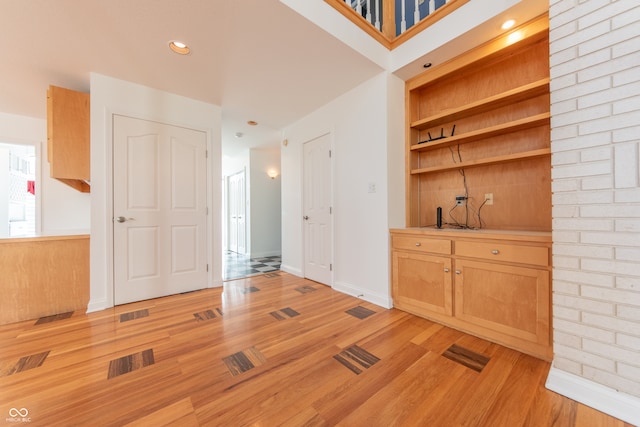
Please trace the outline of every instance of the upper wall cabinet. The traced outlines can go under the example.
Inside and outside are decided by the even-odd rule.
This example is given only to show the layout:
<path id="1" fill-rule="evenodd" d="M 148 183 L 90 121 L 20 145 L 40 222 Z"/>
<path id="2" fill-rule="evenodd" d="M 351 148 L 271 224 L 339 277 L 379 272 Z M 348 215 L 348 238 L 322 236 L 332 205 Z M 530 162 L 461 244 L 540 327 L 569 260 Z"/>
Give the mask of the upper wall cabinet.
<path id="1" fill-rule="evenodd" d="M 50 86 L 47 92 L 47 144 L 48 160 L 50 164 L 50 176 L 82 192 L 90 192 L 90 98 L 88 94 L 54 86 Z"/>

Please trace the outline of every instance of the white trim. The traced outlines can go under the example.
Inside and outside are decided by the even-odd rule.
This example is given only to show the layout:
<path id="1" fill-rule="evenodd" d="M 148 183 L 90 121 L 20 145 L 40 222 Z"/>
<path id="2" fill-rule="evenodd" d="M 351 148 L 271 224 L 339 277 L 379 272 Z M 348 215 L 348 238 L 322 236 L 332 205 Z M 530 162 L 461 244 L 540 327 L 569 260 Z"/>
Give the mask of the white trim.
<path id="1" fill-rule="evenodd" d="M 336 281 L 332 287 L 335 290 L 361 299 L 389 310 L 393 306 L 391 297 L 387 294 L 374 293 L 365 288 L 361 288 L 355 285 Z"/>
<path id="2" fill-rule="evenodd" d="M 109 305 L 109 302 L 105 299 L 102 299 L 98 300 L 91 300 L 88 304 L 86 312 L 87 314 L 90 313 L 107 309 L 113 307 L 113 305 Z"/>
<path id="3" fill-rule="evenodd" d="M 550 390 L 595 409 L 634 425 L 640 425 L 640 398 L 626 394 L 584 378 L 558 369 L 552 366 L 549 372 L 545 386 Z"/>
<path id="4" fill-rule="evenodd" d="M 281 271 L 300 277 L 304 277 L 301 269 L 290 266 L 289 265 L 281 264 L 280 269 Z"/>

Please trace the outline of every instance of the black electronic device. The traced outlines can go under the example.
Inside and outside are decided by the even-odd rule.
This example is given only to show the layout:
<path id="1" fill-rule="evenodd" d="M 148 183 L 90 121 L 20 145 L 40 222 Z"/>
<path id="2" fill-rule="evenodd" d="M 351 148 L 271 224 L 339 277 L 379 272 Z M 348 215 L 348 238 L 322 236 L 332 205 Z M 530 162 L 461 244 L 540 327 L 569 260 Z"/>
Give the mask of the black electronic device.
<path id="1" fill-rule="evenodd" d="M 437 228 L 441 228 L 442 226 L 442 209 L 441 207 L 437 207 Z"/>

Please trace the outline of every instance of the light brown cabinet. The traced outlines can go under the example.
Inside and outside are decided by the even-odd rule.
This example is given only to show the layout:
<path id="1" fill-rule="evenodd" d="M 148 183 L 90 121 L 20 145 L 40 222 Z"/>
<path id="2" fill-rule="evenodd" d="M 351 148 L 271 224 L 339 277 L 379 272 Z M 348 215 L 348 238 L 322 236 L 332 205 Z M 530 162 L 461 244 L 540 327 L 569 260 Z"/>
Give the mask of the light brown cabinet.
<path id="1" fill-rule="evenodd" d="M 47 155 L 50 167 L 50 176 L 82 192 L 90 192 L 90 100 L 88 94 L 54 86 L 50 86 L 47 92 Z"/>
<path id="2" fill-rule="evenodd" d="M 547 356 L 546 351 L 550 345 L 549 313 L 550 307 L 549 271 L 524 266 L 502 265 L 493 263 L 457 259 L 455 265 L 456 271 L 455 284 L 455 316 L 459 319 L 509 338 L 505 338 L 504 342 L 518 348 L 518 342 L 523 341 L 540 347 L 544 352 L 538 355 L 542 357 Z"/>
<path id="3" fill-rule="evenodd" d="M 551 282 L 551 174 L 548 16 L 543 15 L 512 31 L 447 62 L 432 68 L 406 82 L 406 229 L 391 230 L 392 293 L 395 307 L 548 360 L 552 358 L 550 314 Z M 438 211 L 442 212 L 442 229 L 436 228 Z"/>
<path id="4" fill-rule="evenodd" d="M 436 321 L 544 359 L 551 359 L 550 308 L 550 258 L 551 233 L 522 233 L 474 232 L 464 233 L 442 230 L 410 229 L 391 230 L 392 248 L 392 293 L 395 307 Z M 450 252 L 428 252 L 447 241 Z"/>
<path id="5" fill-rule="evenodd" d="M 392 289 L 395 306 L 414 312 L 428 312 L 451 316 L 453 312 L 451 265 L 450 258 L 440 257 L 414 253 L 402 250 L 393 250 L 392 255 L 392 269 L 393 273 L 392 284 Z"/>

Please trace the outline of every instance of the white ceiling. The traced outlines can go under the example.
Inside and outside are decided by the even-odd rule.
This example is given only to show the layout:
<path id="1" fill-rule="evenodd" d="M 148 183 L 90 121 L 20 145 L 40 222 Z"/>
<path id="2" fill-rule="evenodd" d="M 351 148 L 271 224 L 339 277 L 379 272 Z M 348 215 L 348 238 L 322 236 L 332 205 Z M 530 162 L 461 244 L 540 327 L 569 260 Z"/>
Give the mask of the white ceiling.
<path id="1" fill-rule="evenodd" d="M 46 88 L 51 84 L 88 92 L 90 71 L 219 105 L 223 108 L 223 142 L 246 145 L 279 140 L 279 129 L 293 122 L 381 71 L 379 67 L 284 5 L 277 0 L 0 0 L 0 40 L 2 51 L 0 66 L 0 112 L 44 118 L 46 114 Z M 187 56 L 180 56 L 170 51 L 167 46 L 169 40 L 187 41 L 193 52 Z M 247 119 L 259 122 L 257 127 L 246 126 Z M 243 139 L 232 138 L 236 132 L 244 132 Z"/>
<path id="2" fill-rule="evenodd" d="M 280 141 L 280 130 L 380 72 L 382 68 L 285 5 L 281 0 L 0 0 L 0 112 L 42 118 L 46 117 L 46 90 L 49 84 L 89 92 L 89 74 L 93 72 L 136 83 L 221 106 L 223 118 L 223 153 L 232 154 L 243 148 L 265 145 L 277 145 Z M 545 12 L 549 6 L 547 0 L 501 0 L 500 7 L 491 0 L 470 3 L 484 10 L 495 6 L 505 12 L 496 14 L 486 21 L 479 13 L 468 18 L 479 25 L 453 40 L 393 71 L 403 79 L 423 71 L 423 62 L 440 63 L 499 34 L 501 21 L 509 16 L 523 22 Z M 169 40 L 180 40 L 188 43 L 193 51 L 189 56 L 179 56 L 167 48 Z M 338 24 L 348 25 L 351 31 L 356 28 L 344 18 L 333 16 L 326 25 L 335 29 Z M 285 0 L 307 6 L 308 0 Z M 257 127 L 247 126 L 247 119 L 259 122 Z M 233 136 L 240 131 L 244 136 L 240 139 Z"/>

